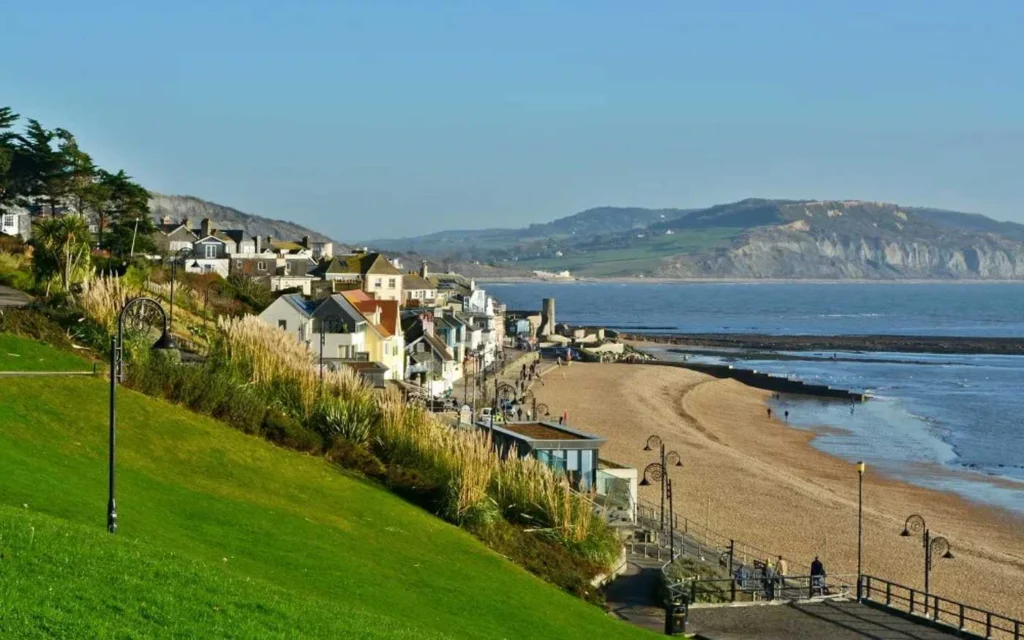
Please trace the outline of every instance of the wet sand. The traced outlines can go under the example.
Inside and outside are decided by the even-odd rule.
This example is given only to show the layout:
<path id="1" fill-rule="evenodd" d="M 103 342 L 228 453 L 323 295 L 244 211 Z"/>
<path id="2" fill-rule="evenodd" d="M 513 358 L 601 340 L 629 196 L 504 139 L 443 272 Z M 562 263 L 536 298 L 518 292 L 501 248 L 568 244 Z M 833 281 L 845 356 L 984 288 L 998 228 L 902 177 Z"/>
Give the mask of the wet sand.
<path id="1" fill-rule="evenodd" d="M 576 363 L 547 373 L 544 386 L 534 386 L 538 401 L 548 404 L 554 416 L 568 410 L 569 426 L 609 438 L 600 457 L 641 469 L 658 454 L 642 450 L 648 435 L 657 435 L 682 456 L 684 468 L 669 468 L 675 489 L 674 508 L 694 524 L 787 558 L 791 564 L 807 565 L 818 554 L 831 575 L 856 575 L 857 525 L 857 473 L 854 465 L 814 449 L 810 443 L 815 434 L 768 418 L 765 403 L 771 393 L 684 369 L 636 365 Z M 899 535 L 908 514 L 924 515 L 933 534 L 948 537 L 956 558 L 935 560 L 931 578 L 931 593 L 1018 618 L 1024 618 L 1024 519 L 1005 511 L 971 503 L 953 494 L 918 487 L 878 475 L 869 461 L 864 484 L 864 572 L 916 588 L 923 588 L 923 551 L 920 537 L 906 538 Z M 641 498 L 657 504 L 660 495 L 658 486 L 641 487 Z"/>

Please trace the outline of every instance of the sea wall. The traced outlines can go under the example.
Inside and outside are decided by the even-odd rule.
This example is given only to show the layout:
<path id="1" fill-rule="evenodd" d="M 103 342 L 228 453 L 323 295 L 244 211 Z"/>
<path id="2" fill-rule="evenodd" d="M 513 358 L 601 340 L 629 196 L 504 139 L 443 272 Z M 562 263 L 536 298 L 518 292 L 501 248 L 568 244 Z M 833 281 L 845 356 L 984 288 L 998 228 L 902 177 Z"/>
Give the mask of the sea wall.
<path id="1" fill-rule="evenodd" d="M 870 397 L 866 394 L 842 389 L 837 389 L 827 385 L 812 384 L 801 381 L 765 373 L 750 369 L 737 368 L 730 365 L 707 364 L 703 363 L 656 361 L 647 361 L 639 364 L 683 368 L 700 372 L 722 379 L 733 379 L 752 387 L 779 393 L 804 395 L 850 401 L 865 401 Z"/>

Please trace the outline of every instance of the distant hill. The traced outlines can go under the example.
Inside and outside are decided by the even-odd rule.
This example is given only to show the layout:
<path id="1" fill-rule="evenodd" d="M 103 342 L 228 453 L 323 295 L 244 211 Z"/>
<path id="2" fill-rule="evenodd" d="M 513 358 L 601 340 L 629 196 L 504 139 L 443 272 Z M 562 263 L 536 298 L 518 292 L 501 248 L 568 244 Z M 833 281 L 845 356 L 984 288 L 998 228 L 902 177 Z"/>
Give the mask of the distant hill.
<path id="1" fill-rule="evenodd" d="M 442 232 L 419 238 L 374 241 L 373 245 L 385 249 L 410 249 L 441 259 L 468 261 L 521 270 L 569 270 L 580 276 L 627 276 L 758 279 L 780 278 L 809 279 L 1024 279 L 1024 225 L 996 221 L 981 215 L 880 202 L 749 199 L 696 210 L 674 209 L 604 208 L 592 209 L 545 224 L 518 229 Z"/>
<path id="2" fill-rule="evenodd" d="M 307 235 L 313 240 L 321 241 L 330 240 L 327 236 L 293 222 L 273 219 L 243 212 L 233 208 L 213 203 L 191 196 L 165 195 L 151 192 L 150 208 L 153 219 L 158 222 L 166 215 L 175 221 L 185 218 L 190 218 L 196 226 L 204 218 L 210 218 L 221 229 L 243 229 L 251 235 L 270 236 L 277 238 L 297 240 Z"/>

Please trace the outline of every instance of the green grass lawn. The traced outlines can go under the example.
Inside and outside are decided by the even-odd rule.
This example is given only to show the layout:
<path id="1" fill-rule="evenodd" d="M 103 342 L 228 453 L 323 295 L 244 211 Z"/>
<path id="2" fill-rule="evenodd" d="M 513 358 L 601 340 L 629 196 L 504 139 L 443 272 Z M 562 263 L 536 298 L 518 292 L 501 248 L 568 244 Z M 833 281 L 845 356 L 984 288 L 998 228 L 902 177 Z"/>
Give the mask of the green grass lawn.
<path id="1" fill-rule="evenodd" d="M 520 268 L 550 270 L 554 271 L 569 270 L 579 276 L 604 277 L 635 275 L 654 271 L 663 259 L 671 256 L 706 251 L 727 245 L 742 229 L 723 227 L 681 230 L 672 235 L 646 236 L 642 238 L 631 238 L 629 246 L 621 248 L 592 250 L 582 254 L 571 253 L 561 258 L 520 259 L 515 265 Z"/>
<path id="2" fill-rule="evenodd" d="M 107 386 L 101 378 L 10 378 L 0 384 L 0 632 L 1 637 L 327 637 L 626 638 L 648 635 L 541 581 L 493 553 L 469 535 L 369 483 L 342 473 L 323 460 L 281 449 L 174 406 L 122 389 L 119 394 L 118 535 L 105 533 Z"/>
<path id="3" fill-rule="evenodd" d="M 25 371 L 91 371 L 93 367 L 91 363 L 75 356 L 55 349 L 37 341 L 8 334 L 0 333 L 0 372 Z"/>

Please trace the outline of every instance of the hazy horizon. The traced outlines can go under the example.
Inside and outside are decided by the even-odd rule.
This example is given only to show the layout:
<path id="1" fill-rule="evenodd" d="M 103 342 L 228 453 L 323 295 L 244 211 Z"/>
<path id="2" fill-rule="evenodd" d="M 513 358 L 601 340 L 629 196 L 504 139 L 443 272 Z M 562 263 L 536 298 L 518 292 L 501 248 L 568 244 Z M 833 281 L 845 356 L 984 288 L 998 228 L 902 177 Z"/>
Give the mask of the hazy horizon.
<path id="1" fill-rule="evenodd" d="M 512 228 L 547 222 L 605 203 L 650 208 L 695 208 L 755 197 L 877 200 L 983 214 L 998 220 L 1024 222 L 1020 185 L 1024 156 L 1024 98 L 1016 62 L 1024 58 L 1024 4 L 1004 0 L 972 6 L 953 2 L 792 2 L 692 5 L 661 0 L 637 7 L 605 3 L 525 3 L 498 7 L 466 2 L 350 4 L 227 0 L 214 5 L 191 1 L 153 6 L 113 2 L 88 5 L 57 0 L 46 5 L 23 3 L 5 7 L 5 37 L 0 47 L 14 63 L 0 68 L 1 104 L 51 127 L 68 128 L 103 167 L 125 170 L 154 192 L 185 194 L 271 218 L 294 221 L 341 240 L 421 235 L 447 229 Z"/>

